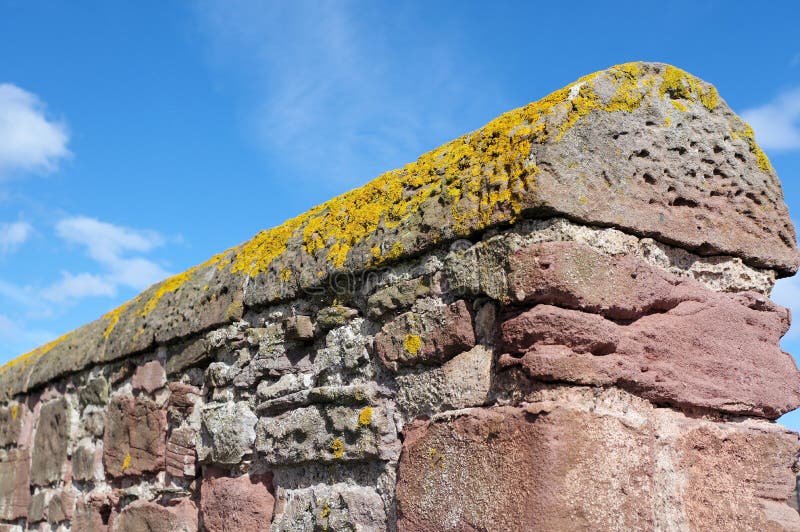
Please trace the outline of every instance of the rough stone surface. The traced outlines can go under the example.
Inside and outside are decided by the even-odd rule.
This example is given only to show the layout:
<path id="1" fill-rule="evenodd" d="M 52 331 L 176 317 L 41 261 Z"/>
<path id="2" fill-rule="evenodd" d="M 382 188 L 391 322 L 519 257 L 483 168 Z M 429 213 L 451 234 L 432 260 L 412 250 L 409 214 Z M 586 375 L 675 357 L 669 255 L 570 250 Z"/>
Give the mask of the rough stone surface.
<path id="1" fill-rule="evenodd" d="M 141 474 L 145 472 L 155 472 L 163 470 L 165 466 L 166 424 L 166 414 L 154 401 L 142 396 L 134 397 L 122 395 L 113 395 L 108 406 L 108 421 L 103 443 L 104 451 L 104 466 L 109 475 L 116 477 Z"/>
<path id="2" fill-rule="evenodd" d="M 166 377 L 166 372 L 164 367 L 158 360 L 153 360 L 142 365 L 137 368 L 132 378 L 132 386 L 134 390 L 142 390 L 151 393 L 165 386 L 167 382 Z"/>
<path id="3" fill-rule="evenodd" d="M 43 486 L 57 482 L 63 478 L 66 467 L 70 433 L 70 406 L 63 397 L 44 404 L 41 408 L 36 429 L 32 454 L 31 471 L 31 481 L 33 485 Z"/>
<path id="4" fill-rule="evenodd" d="M 477 346 L 472 349 L 453 358 L 439 368 L 407 370 L 397 375 L 397 405 L 406 420 L 412 420 L 417 417 L 442 411 L 483 405 L 489 398 L 491 382 L 492 352 L 483 346 Z"/>
<path id="5" fill-rule="evenodd" d="M 725 423 L 698 420 L 654 409 L 620 391 L 597 392 L 570 389 L 546 400 L 529 404 L 526 408 L 501 407 L 471 410 L 439 421 L 419 421 L 407 429 L 398 471 L 398 530 L 449 530 L 458 529 L 627 530 L 680 529 L 703 530 L 745 529 L 754 530 L 782 529 L 771 509 L 773 501 L 783 501 L 793 489 L 792 463 L 797 444 L 797 436 L 765 422 Z M 790 530 L 800 526 L 800 517 L 796 513 L 787 524 Z"/>
<path id="6" fill-rule="evenodd" d="M 800 259 L 777 179 L 748 126 L 733 114 L 711 86 L 676 68 L 636 62 L 596 73 L 420 157 L 417 161 L 300 215 L 200 265 L 155 285 L 109 314 L 0 368 L 0 530 L 222 530 L 800 530 L 799 515 L 792 506 L 800 438 L 770 420 L 800 403 L 798 371 L 780 345 L 790 314 L 767 299 L 776 279 L 794 272 Z"/>
<path id="7" fill-rule="evenodd" d="M 29 474 L 30 462 L 29 451 L 25 450 L 21 451 L 13 450 L 8 453 L 4 459 L 0 459 L 0 519 L 13 520 L 26 517 L 30 499 L 29 482 Z"/>
<path id="8" fill-rule="evenodd" d="M 376 458 L 389 459 L 396 455 L 396 430 L 391 414 L 385 407 L 368 405 L 360 407 L 314 405 L 295 409 L 283 415 L 260 419 L 257 428 L 256 448 L 268 464 L 295 464 L 309 462 L 335 462 Z"/>
<path id="9" fill-rule="evenodd" d="M 23 422 L 27 413 L 27 407 L 23 404 L 16 403 L 6 408 L 0 408 L 0 447 L 4 447 L 16 443 L 20 439 L 22 434 Z"/>
<path id="10" fill-rule="evenodd" d="M 104 377 L 99 376 L 90 380 L 89 380 L 79 393 L 79 398 L 82 405 L 92 404 L 95 405 L 104 405 L 108 403 L 109 391 L 109 383 Z"/>
<path id="11" fill-rule="evenodd" d="M 239 462 L 245 454 L 250 453 L 256 436 L 255 429 L 257 418 L 244 402 L 228 402 L 220 404 L 210 405 L 203 409 L 202 415 L 203 429 L 203 443 L 199 450 L 199 458 L 203 461 L 209 461 L 221 464 L 234 464 Z"/>
<path id="12" fill-rule="evenodd" d="M 268 474 L 256 475 L 243 475 L 233 478 L 224 476 L 217 472 L 213 472 L 204 476 L 201 489 L 201 513 L 204 527 L 210 532 L 221 532 L 229 530 L 269 531 L 273 515 L 275 500 L 272 490 L 272 476 Z"/>
<path id="13" fill-rule="evenodd" d="M 102 448 L 93 444 L 91 440 L 85 439 L 78 443 L 73 452 L 71 461 L 72 463 L 72 478 L 75 480 L 88 481 L 102 478 L 103 465 L 102 460 L 103 453 Z"/>
<path id="14" fill-rule="evenodd" d="M 376 350 L 382 361 L 390 368 L 396 368 L 400 365 L 407 366 L 422 364 L 441 363 L 459 353 L 471 349 L 475 344 L 475 337 L 470 313 L 463 299 L 448 306 L 433 306 L 420 311 L 405 313 L 387 324 L 377 336 L 375 342 Z"/>
<path id="15" fill-rule="evenodd" d="M 171 431 L 168 438 L 166 448 L 166 471 L 174 477 L 190 479 L 196 476 L 197 459 L 195 447 L 195 443 L 197 438 L 197 431 L 190 427 L 181 427 Z"/>
<path id="16" fill-rule="evenodd" d="M 276 514 L 273 524 L 273 532 L 286 532 L 300 530 L 387 530 L 387 516 L 383 501 L 373 488 L 367 487 L 340 485 L 333 486 L 317 486 L 313 489 L 295 490 L 288 494 Z"/>
<path id="17" fill-rule="evenodd" d="M 136 501 L 127 506 L 115 519 L 111 528 L 112 532 L 193 532 L 198 530 L 198 520 L 195 508 L 194 515 L 184 507 L 165 507 L 148 501 Z M 193 503 L 187 503 L 193 507 Z"/>
<path id="18" fill-rule="evenodd" d="M 516 301 L 540 304 L 502 324 L 503 351 L 511 354 L 501 358 L 501 365 L 522 364 L 533 377 L 545 380 L 621 386 L 660 403 L 709 408 L 732 413 L 757 415 L 773 418 L 800 406 L 800 375 L 790 355 L 780 350 L 779 341 L 789 328 L 789 313 L 763 296 L 747 292 L 735 295 L 718 294 L 691 280 L 681 280 L 630 257 L 607 257 L 586 246 L 569 243 L 546 243 L 524 249 L 514 255 L 508 285 Z"/>

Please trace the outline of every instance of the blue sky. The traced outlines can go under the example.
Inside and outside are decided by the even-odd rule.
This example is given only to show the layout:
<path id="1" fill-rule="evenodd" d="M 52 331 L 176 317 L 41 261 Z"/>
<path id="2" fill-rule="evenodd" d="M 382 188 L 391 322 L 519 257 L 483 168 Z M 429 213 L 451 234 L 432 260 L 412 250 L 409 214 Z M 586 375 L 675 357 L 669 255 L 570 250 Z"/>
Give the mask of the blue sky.
<path id="1" fill-rule="evenodd" d="M 796 38 L 800 9 L 795 2 L 772 2 L 769 9 L 754 9 L 750 3 L 697 1 L 540 4 L 533 2 L 392 2 L 130 1 L 60 2 L 0 0 L 0 363 L 99 316 L 169 274 L 179 272 L 278 223 L 484 123 L 503 112 L 539 98 L 590 72 L 635 59 L 669 62 L 715 84 L 730 106 L 749 120 L 782 179 L 791 214 L 800 219 L 800 41 Z M 781 280 L 773 298 L 800 314 L 800 281 Z M 800 320 L 783 342 L 785 350 L 800 356 Z M 800 415 L 790 414 L 783 422 L 800 429 Z"/>

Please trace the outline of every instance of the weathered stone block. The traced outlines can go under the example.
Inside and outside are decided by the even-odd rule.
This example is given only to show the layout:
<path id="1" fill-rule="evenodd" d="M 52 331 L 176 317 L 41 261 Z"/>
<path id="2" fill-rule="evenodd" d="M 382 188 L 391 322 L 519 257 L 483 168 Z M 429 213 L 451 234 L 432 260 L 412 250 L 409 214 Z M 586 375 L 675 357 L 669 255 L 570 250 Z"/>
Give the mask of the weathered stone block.
<path id="1" fill-rule="evenodd" d="M 105 500 L 98 500 L 90 496 L 77 500 L 76 507 L 71 523 L 73 530 L 84 532 L 108 532 L 108 521 L 112 510 Z"/>
<path id="2" fill-rule="evenodd" d="M 79 400 L 82 406 L 90 404 L 97 405 L 105 405 L 108 403 L 109 389 L 109 384 L 105 377 L 99 376 L 88 381 L 79 391 Z"/>
<path id="3" fill-rule="evenodd" d="M 275 502 L 273 491 L 271 474 L 261 474 L 255 475 L 245 474 L 234 478 L 226 477 L 220 471 L 206 470 L 202 483 L 200 508 L 204 527 L 210 532 L 222 532 L 230 530 L 264 531 L 269 532 L 272 520 Z"/>
<path id="4" fill-rule="evenodd" d="M 177 506 L 166 507 L 147 501 L 136 501 L 125 507 L 115 519 L 111 528 L 112 532 L 196 532 L 198 528 L 198 522 L 197 511 L 192 502 L 183 498 Z"/>
<path id="5" fill-rule="evenodd" d="M 7 453 L 6 458 L 0 462 L 0 519 L 13 520 L 26 517 L 30 498 L 29 481 L 30 459 L 28 450 L 12 450 Z"/>
<path id="6" fill-rule="evenodd" d="M 255 428 L 257 418 L 246 402 L 226 402 L 205 405 L 202 410 L 202 440 L 198 450 L 198 456 L 201 461 L 223 464 L 237 464 L 245 454 L 250 453 L 256 437 Z"/>
<path id="7" fill-rule="evenodd" d="M 0 408 L 0 447 L 4 447 L 13 444 L 17 446 L 22 435 L 23 422 L 29 410 L 25 404 L 18 403 L 14 403 L 7 407 Z"/>
<path id="8" fill-rule="evenodd" d="M 434 306 L 421 312 L 407 312 L 385 325 L 375 339 L 375 348 L 382 361 L 389 367 L 395 369 L 400 365 L 409 366 L 420 364 L 442 363 L 457 354 L 472 348 L 475 344 L 475 336 L 470 312 L 464 300 L 460 300 L 448 306 Z"/>
<path id="9" fill-rule="evenodd" d="M 102 462 L 103 452 L 102 448 L 95 445 L 91 440 L 87 438 L 79 442 L 76 446 L 72 456 L 72 478 L 76 480 L 87 481 L 103 479 L 103 466 Z"/>
<path id="10" fill-rule="evenodd" d="M 373 487 L 336 484 L 332 486 L 318 485 L 308 489 L 291 490 L 286 496 L 276 513 L 272 528 L 273 532 L 304 530 L 352 530 L 375 531 L 388 529 L 387 516 L 384 502 Z"/>
<path id="11" fill-rule="evenodd" d="M 501 365 L 522 365 L 532 377 L 543 380 L 620 386 L 657 402 L 701 407 L 739 414 L 748 414 L 776 418 L 800 405 L 800 375 L 791 357 L 780 349 L 780 340 L 789 327 L 789 313 L 758 293 L 727 294 L 710 291 L 695 281 L 678 278 L 629 256 L 607 257 L 588 247 L 569 243 L 548 243 L 527 248 L 514 256 L 510 284 L 515 300 L 539 303 L 538 306 L 506 321 L 501 327 L 504 352 L 515 355 L 501 357 Z"/>
<path id="12" fill-rule="evenodd" d="M 70 433 L 70 421 L 71 409 L 66 399 L 62 397 L 46 403 L 41 407 L 35 432 L 31 468 L 31 481 L 33 485 L 44 486 L 57 482 L 63 478 L 65 472 Z"/>
<path id="13" fill-rule="evenodd" d="M 623 392 L 565 388 L 523 409 L 507 407 L 479 409 L 437 421 L 419 421 L 407 428 L 397 478 L 398 530 L 490 529 L 495 530 L 724 530 L 739 529 L 762 530 L 800 527 L 800 515 L 790 517 L 775 507 L 790 494 L 795 480 L 791 468 L 799 446 L 796 435 L 766 422 L 722 423 L 689 418 L 671 410 L 657 409 Z"/>
<path id="14" fill-rule="evenodd" d="M 143 390 L 150 393 L 162 388 L 167 384 L 165 367 L 157 360 L 153 360 L 138 366 L 132 378 L 132 388 L 135 390 Z"/>
<path id="15" fill-rule="evenodd" d="M 107 473 L 114 477 L 139 475 L 144 472 L 154 472 L 163 470 L 165 466 L 166 422 L 166 412 L 150 399 L 143 396 L 134 397 L 125 395 L 114 395 L 108 406 L 108 418 L 103 445 L 104 449 L 104 464 Z"/>
<path id="16" fill-rule="evenodd" d="M 268 464 L 287 465 L 305 462 L 329 462 L 367 459 L 371 458 L 390 459 L 397 456 L 397 440 L 396 429 L 390 413 L 382 406 L 366 406 L 359 408 L 344 406 L 331 406 L 314 405 L 295 409 L 278 416 L 260 418 L 257 427 L 256 449 Z"/>
<path id="17" fill-rule="evenodd" d="M 190 427 L 181 427 L 171 431 L 168 438 L 166 446 L 166 470 L 172 477 L 190 479 L 196 477 L 196 447 L 197 431 Z"/>
<path id="18" fill-rule="evenodd" d="M 492 352 L 485 347 L 479 345 L 468 351 L 456 356 L 439 367 L 424 369 L 410 369 L 403 371 L 396 376 L 397 390 L 397 408 L 408 422 L 421 415 L 426 415 L 450 409 L 458 409 L 482 405 L 488 400 L 491 383 Z"/>
<path id="19" fill-rule="evenodd" d="M 314 329 L 312 319 L 308 316 L 301 315 L 287 318 L 284 322 L 284 326 L 286 333 L 286 338 L 291 340 L 310 341 L 314 339 Z"/>

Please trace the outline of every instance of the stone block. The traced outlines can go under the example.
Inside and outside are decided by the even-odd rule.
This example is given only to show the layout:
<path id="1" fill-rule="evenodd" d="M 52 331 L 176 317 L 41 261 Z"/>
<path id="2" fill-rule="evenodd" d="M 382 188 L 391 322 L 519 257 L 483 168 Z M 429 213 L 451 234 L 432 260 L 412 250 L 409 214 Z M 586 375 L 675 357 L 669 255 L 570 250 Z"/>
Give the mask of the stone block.
<path id="1" fill-rule="evenodd" d="M 142 396 L 114 395 L 108 404 L 108 420 L 103 443 L 104 451 L 104 463 L 107 474 L 115 477 L 139 475 L 144 472 L 157 472 L 165 469 L 166 423 L 166 411 L 149 398 Z"/>
<path id="2" fill-rule="evenodd" d="M 221 464 L 237 464 L 243 456 L 251 452 L 256 435 L 254 428 L 258 419 L 245 402 L 209 403 L 203 407 L 201 415 L 202 421 L 201 444 L 198 449 L 199 459 L 204 462 L 211 462 Z"/>
<path id="3" fill-rule="evenodd" d="M 244 530 L 256 532 L 260 531 L 269 532 L 272 520 L 275 502 L 273 491 L 271 474 L 246 474 L 235 477 L 227 477 L 217 470 L 207 469 L 202 482 L 200 508 L 204 527 L 210 532 L 224 532 L 230 530 Z"/>
<path id="4" fill-rule="evenodd" d="M 29 450 L 10 450 L 4 460 L 0 460 L 0 519 L 12 521 L 17 519 L 26 517 L 30 500 L 29 476 L 30 466 Z"/>
<path id="5" fill-rule="evenodd" d="M 41 408 L 36 426 L 31 466 L 31 484 L 39 486 L 45 486 L 62 480 L 65 474 L 70 435 L 70 421 L 71 409 L 66 399 L 62 397 L 45 403 Z"/>
<path id="6" fill-rule="evenodd" d="M 417 421 L 406 429 L 399 466 L 397 490 L 398 530 L 492 529 L 497 530 L 765 530 L 800 527 L 800 517 L 780 510 L 794 486 L 793 461 L 799 448 L 797 435 L 764 421 L 722 423 L 687 417 L 675 411 L 654 408 L 645 401 L 618 390 L 602 391 L 566 387 L 546 392 L 523 408 L 501 407 L 475 409 L 429 421 Z"/>
<path id="7" fill-rule="evenodd" d="M 157 360 L 153 360 L 137 366 L 132 379 L 132 386 L 134 390 L 143 390 L 149 393 L 152 393 L 164 387 L 167 381 L 165 367 Z"/>
<path id="8" fill-rule="evenodd" d="M 435 364 L 444 362 L 459 353 L 471 349 L 475 344 L 475 336 L 470 312 L 464 300 L 460 300 L 448 306 L 433 306 L 419 312 L 406 312 L 385 325 L 375 339 L 375 349 L 386 366 L 395 370 L 400 366 L 411 366 L 421 364 Z"/>
<path id="9" fill-rule="evenodd" d="M 114 520 L 111 528 L 112 532 L 196 532 L 198 528 L 198 520 L 197 511 L 193 503 L 186 499 L 182 499 L 177 506 L 165 507 L 149 501 L 135 501 L 124 508 Z"/>

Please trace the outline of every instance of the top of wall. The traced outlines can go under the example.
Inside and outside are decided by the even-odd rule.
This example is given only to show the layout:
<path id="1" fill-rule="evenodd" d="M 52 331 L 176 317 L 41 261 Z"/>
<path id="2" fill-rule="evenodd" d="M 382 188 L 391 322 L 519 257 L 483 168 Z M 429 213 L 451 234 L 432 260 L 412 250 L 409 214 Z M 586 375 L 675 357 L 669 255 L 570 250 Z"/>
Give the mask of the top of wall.
<path id="1" fill-rule="evenodd" d="M 502 115 L 478 130 L 467 134 L 421 156 L 417 161 L 382 175 L 362 187 L 335 198 L 185 272 L 154 285 L 129 302 L 97 320 L 0 367 L 0 397 L 22 393 L 66 373 L 111 360 L 242 317 L 245 308 L 293 298 L 299 291 L 324 282 L 332 273 L 361 270 L 411 256 L 451 240 L 524 218 L 559 215 L 589 224 L 614 227 L 636 235 L 649 237 L 702 254 L 732 255 L 755 267 L 773 269 L 782 277 L 795 273 L 800 262 L 795 236 L 777 176 L 765 154 L 755 142 L 753 130 L 726 105 L 714 87 L 677 68 L 663 64 L 642 62 L 619 65 L 584 77 L 538 101 Z"/>

